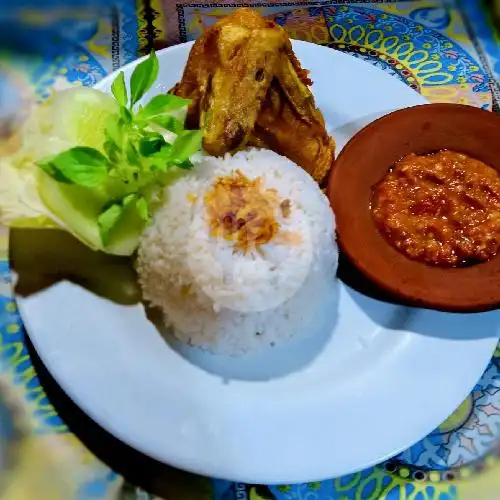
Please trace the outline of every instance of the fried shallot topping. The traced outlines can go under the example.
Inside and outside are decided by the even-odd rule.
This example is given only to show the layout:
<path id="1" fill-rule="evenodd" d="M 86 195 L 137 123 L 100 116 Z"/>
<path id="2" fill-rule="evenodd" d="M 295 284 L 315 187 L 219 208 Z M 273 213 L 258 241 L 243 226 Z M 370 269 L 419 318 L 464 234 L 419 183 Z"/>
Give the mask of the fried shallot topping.
<path id="1" fill-rule="evenodd" d="M 249 179 L 241 171 L 237 170 L 230 176 L 218 177 L 211 188 L 204 197 L 204 203 L 208 218 L 212 237 L 220 237 L 235 243 L 235 250 L 245 253 L 254 248 L 258 250 L 260 246 L 269 242 L 276 236 L 280 228 L 277 216 L 281 204 L 276 190 L 264 188 L 262 178 Z"/>

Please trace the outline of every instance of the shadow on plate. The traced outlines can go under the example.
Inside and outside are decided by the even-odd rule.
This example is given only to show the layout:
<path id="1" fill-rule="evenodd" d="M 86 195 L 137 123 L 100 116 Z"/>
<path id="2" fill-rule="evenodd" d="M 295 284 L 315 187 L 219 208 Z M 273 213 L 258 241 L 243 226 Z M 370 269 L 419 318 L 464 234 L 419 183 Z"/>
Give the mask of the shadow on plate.
<path id="1" fill-rule="evenodd" d="M 345 255 L 341 254 L 339 265 L 338 278 L 349 287 L 349 292 L 352 297 L 359 305 L 362 310 L 376 323 L 381 323 L 377 313 L 379 309 L 376 302 L 367 303 L 366 297 L 379 301 L 401 306 L 389 324 L 384 322 L 383 327 L 390 329 L 397 330 L 404 324 L 406 330 L 419 334 L 432 337 L 465 341 L 483 338 L 498 338 L 500 331 L 500 310 L 481 313 L 448 313 L 415 307 L 383 290 L 368 279 L 353 265 Z M 481 330 L 477 331 L 478 323 L 478 318 L 481 318 Z"/>
<path id="2" fill-rule="evenodd" d="M 321 353 L 333 334 L 338 317 L 338 295 L 326 306 L 328 311 L 325 315 L 325 322 L 322 327 L 305 338 L 289 340 L 278 346 L 268 346 L 255 353 L 249 353 L 242 356 L 231 356 L 215 354 L 180 341 L 175 337 L 171 329 L 163 326 L 161 311 L 151 308 L 147 310 L 147 316 L 154 325 L 171 348 L 192 364 L 222 378 L 229 383 L 230 380 L 265 381 L 286 376 L 304 369 Z"/>
<path id="3" fill-rule="evenodd" d="M 12 229 L 10 233 L 10 257 L 11 267 L 17 273 L 16 294 L 25 297 L 41 291 L 61 281 L 67 280 L 79 285 L 100 296 L 116 303 L 126 305 L 137 304 L 142 300 L 131 258 L 110 256 L 101 252 L 92 251 L 69 234 L 63 231 L 46 229 Z"/>
<path id="4" fill-rule="evenodd" d="M 341 250 L 339 258 L 339 265 L 337 275 L 338 279 L 346 285 L 361 294 L 376 300 L 400 306 L 408 306 L 405 302 L 382 289 L 369 279 L 354 266 L 345 254 Z"/>
<path id="5" fill-rule="evenodd" d="M 40 292 L 62 281 L 70 281 L 101 297 L 121 305 L 135 305 L 141 302 L 141 293 L 133 266 L 132 258 L 115 257 L 99 252 L 92 251 L 66 232 L 54 230 L 13 229 L 10 234 L 10 257 L 12 269 L 18 274 L 14 293 L 24 297 Z M 147 315 L 169 346 L 190 363 L 225 380 L 263 381 L 284 376 L 305 368 L 319 355 L 332 334 L 337 318 L 338 303 L 333 301 L 326 306 L 331 313 L 326 316 L 325 324 L 321 331 L 314 332 L 307 338 L 285 342 L 283 346 L 265 348 L 260 352 L 239 357 L 216 355 L 196 347 L 191 346 L 177 340 L 170 330 L 164 327 L 160 315 L 152 309 L 147 309 Z"/>
<path id="6" fill-rule="evenodd" d="M 132 305 L 141 303 L 141 294 L 131 258 L 112 256 L 90 250 L 66 232 L 55 230 L 12 229 L 10 233 L 10 254 L 11 266 L 18 276 L 15 292 L 24 297 L 39 292 L 63 280 L 68 280 L 102 297 L 119 304 Z M 457 314 L 426 310 L 424 314 L 415 315 L 416 309 L 381 289 L 358 271 L 341 252 L 338 273 L 338 278 L 351 289 L 359 293 L 352 295 L 366 314 L 378 323 L 376 302 L 367 302 L 366 297 L 404 307 L 389 325 L 384 323 L 384 327 L 396 329 L 403 323 L 416 333 L 441 338 L 464 340 L 474 340 L 479 338 L 498 337 L 498 326 L 500 322 L 500 311 L 470 314 Z M 266 380 L 282 376 L 304 368 L 320 353 L 334 328 L 337 318 L 337 305 L 332 303 L 331 310 L 336 312 L 331 315 L 329 325 L 322 334 L 314 335 L 302 341 L 292 341 L 283 347 L 271 348 L 260 354 L 236 358 L 215 355 L 177 341 L 174 336 L 159 325 L 158 317 L 150 317 L 164 338 L 174 350 L 190 362 L 209 372 L 227 379 Z M 481 332 L 477 330 L 477 316 L 483 317 Z"/>

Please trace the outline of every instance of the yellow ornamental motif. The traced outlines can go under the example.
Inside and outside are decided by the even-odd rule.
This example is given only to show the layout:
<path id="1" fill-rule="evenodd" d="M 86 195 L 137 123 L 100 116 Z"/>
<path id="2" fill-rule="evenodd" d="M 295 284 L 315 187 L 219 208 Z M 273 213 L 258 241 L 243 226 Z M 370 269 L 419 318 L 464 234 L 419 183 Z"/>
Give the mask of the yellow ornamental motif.
<path id="1" fill-rule="evenodd" d="M 111 58 L 111 47 L 109 43 L 109 38 L 111 38 L 112 33 L 112 29 L 110 23 L 106 20 L 102 19 L 98 21 L 98 28 L 96 33 L 93 37 L 88 43 L 88 48 L 91 53 L 95 55 L 98 55 L 104 58 Z"/>
<path id="2" fill-rule="evenodd" d="M 330 34 L 334 43 L 354 46 L 376 51 L 388 58 L 397 60 L 404 67 L 411 71 L 415 76 L 419 85 L 445 85 L 453 81 L 453 74 L 445 70 L 441 61 L 432 57 L 427 49 L 417 49 L 412 41 L 405 41 L 402 37 L 394 35 L 388 36 L 385 31 L 378 29 L 371 29 L 358 25 L 348 29 L 340 24 L 332 24 L 330 28 Z"/>
<path id="3" fill-rule="evenodd" d="M 400 474 L 406 475 L 407 479 L 391 475 L 378 466 L 370 471 L 366 471 L 354 474 L 348 477 L 340 478 L 334 480 L 334 490 L 340 499 L 351 500 L 388 500 L 394 498 L 401 500 L 430 500 L 434 498 L 438 498 L 442 493 L 445 499 L 452 488 L 448 483 L 435 483 L 425 482 L 420 484 L 412 482 L 409 469 L 400 471 Z"/>
<path id="4" fill-rule="evenodd" d="M 8 237 L 7 235 L 0 232 L 0 260 L 5 260 L 7 259 L 8 249 Z"/>
<path id="5" fill-rule="evenodd" d="M 48 400 L 43 389 L 36 380 L 37 376 L 30 359 L 21 341 L 17 342 L 6 343 L 4 338 L 2 337 L 0 345 L 0 352 L 3 358 L 8 360 L 11 371 L 11 375 L 15 374 L 16 380 L 15 385 L 21 392 L 27 404 L 30 409 L 30 413 L 36 416 L 34 420 L 38 430 L 44 431 L 47 428 L 45 422 L 53 417 L 57 417 L 57 413 Z M 53 432 L 67 432 L 67 427 L 62 423 L 59 425 L 51 425 L 50 428 Z"/>
<path id="6" fill-rule="evenodd" d="M 162 1 L 160 0 L 151 0 L 150 4 L 153 11 L 156 15 L 153 21 L 153 25 L 157 33 L 156 38 L 162 40 L 166 40 L 169 34 L 167 33 L 166 28 L 167 23 Z"/>

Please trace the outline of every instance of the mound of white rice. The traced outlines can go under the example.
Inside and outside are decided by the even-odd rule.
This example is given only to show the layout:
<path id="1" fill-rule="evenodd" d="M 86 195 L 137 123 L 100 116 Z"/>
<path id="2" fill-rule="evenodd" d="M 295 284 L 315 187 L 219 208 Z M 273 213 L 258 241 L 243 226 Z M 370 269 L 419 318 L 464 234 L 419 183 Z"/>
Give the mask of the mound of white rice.
<path id="1" fill-rule="evenodd" d="M 155 213 L 153 222 L 142 237 L 138 252 L 137 269 L 145 300 L 163 311 L 165 323 L 173 328 L 174 334 L 181 340 L 214 352 L 235 355 L 253 351 L 268 345 L 276 345 L 290 338 L 307 335 L 325 322 L 325 315 L 333 314 L 330 306 L 337 293 L 335 276 L 338 262 L 338 251 L 335 239 L 335 221 L 328 200 L 311 177 L 299 167 L 286 158 L 267 150 L 252 149 L 222 158 L 205 157 L 192 172 L 166 189 L 164 206 Z M 257 251 L 235 252 L 234 242 L 212 236 L 203 197 L 212 187 L 217 178 L 233 175 L 236 170 L 250 179 L 262 177 L 264 189 L 276 189 L 279 200 L 290 200 L 290 211 L 285 215 L 277 211 L 277 218 L 280 227 L 277 235 Z M 295 235 L 293 245 L 278 237 L 286 233 Z"/>

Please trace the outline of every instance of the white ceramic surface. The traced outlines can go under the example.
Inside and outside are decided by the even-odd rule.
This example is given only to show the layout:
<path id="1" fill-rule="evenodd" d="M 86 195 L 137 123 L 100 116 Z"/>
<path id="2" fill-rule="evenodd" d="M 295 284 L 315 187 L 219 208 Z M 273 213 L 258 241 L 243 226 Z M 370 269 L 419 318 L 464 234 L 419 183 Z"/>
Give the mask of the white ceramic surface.
<path id="1" fill-rule="evenodd" d="M 103 428 L 137 449 L 163 462 L 205 475 L 248 482 L 271 483 L 311 481 L 346 474 L 384 460 L 416 442 L 445 420 L 471 391 L 489 361 L 496 346 L 500 328 L 500 314 L 455 315 L 400 307 L 376 301 L 342 286 L 334 330 L 310 343 L 297 342 L 281 349 L 237 361 L 166 343 L 147 319 L 142 306 L 121 306 L 96 296 L 78 286 L 64 282 L 28 298 L 19 298 L 19 306 L 30 336 L 43 362 L 68 395 Z M 314 94 L 329 126 L 340 145 L 369 121 L 391 110 L 424 103 L 424 99 L 396 79 L 362 61 L 327 48 L 296 41 L 293 46 L 304 67 L 311 70 Z M 160 84 L 149 95 L 168 90 L 180 77 L 191 43 L 160 51 Z M 113 74 L 97 87 L 109 91 Z M 137 62 L 124 68 L 129 77 Z"/>

